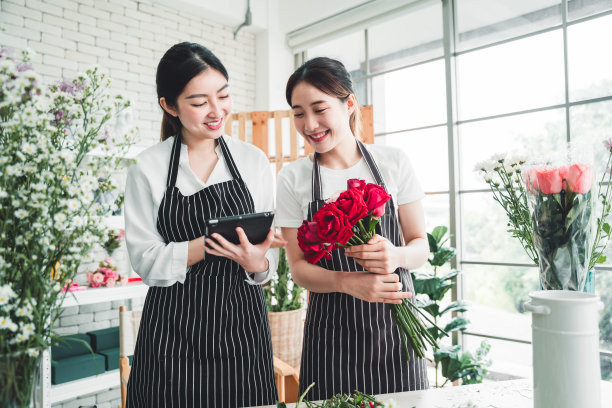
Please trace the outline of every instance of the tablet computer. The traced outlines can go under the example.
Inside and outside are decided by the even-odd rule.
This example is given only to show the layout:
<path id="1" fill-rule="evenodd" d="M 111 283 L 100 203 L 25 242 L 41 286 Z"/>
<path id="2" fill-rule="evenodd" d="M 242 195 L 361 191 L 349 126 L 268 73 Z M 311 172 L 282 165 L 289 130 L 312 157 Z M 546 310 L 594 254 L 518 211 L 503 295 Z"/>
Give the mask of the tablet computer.
<path id="1" fill-rule="evenodd" d="M 238 235 L 235 229 L 240 226 L 245 232 L 249 241 L 254 245 L 263 242 L 266 238 L 271 227 L 274 216 L 274 212 L 262 212 L 215 218 L 206 220 L 206 236 L 208 237 L 214 233 L 218 233 L 230 242 L 235 244 L 239 244 L 239 240 Z"/>

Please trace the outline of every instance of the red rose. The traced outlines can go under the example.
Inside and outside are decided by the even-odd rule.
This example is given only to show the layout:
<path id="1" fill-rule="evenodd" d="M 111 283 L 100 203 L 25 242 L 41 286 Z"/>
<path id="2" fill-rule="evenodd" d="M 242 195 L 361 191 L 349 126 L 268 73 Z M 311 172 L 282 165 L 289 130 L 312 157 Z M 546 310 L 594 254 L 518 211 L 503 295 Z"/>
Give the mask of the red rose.
<path id="1" fill-rule="evenodd" d="M 562 178 L 560 172 L 558 168 L 542 168 L 540 169 L 536 169 L 535 172 L 537 178 L 538 186 L 539 190 L 544 194 L 553 194 L 560 193 L 563 187 Z"/>
<path id="2" fill-rule="evenodd" d="M 363 193 L 355 188 L 350 188 L 339 195 L 338 199 L 335 202 L 337 206 L 349 219 L 351 226 L 353 226 L 361 219 L 367 216 L 368 212 L 368 209 L 364 201 Z"/>
<path id="3" fill-rule="evenodd" d="M 584 164 L 575 164 L 570 166 L 567 170 L 565 177 L 569 190 L 573 192 L 584 194 L 590 190 L 594 177 L 593 169 L 589 166 Z"/>
<path id="4" fill-rule="evenodd" d="M 363 192 L 365 188 L 366 184 L 364 180 L 356 179 L 349 179 L 347 182 L 347 188 L 350 189 L 357 189 L 358 191 L 363 193 Z"/>
<path id="5" fill-rule="evenodd" d="M 317 234 L 324 242 L 332 244 L 339 243 L 345 245 L 354 234 L 352 231 L 352 226 L 348 217 L 337 206 L 335 202 L 325 204 L 313 217 L 313 222 L 317 223 Z"/>
<path id="6" fill-rule="evenodd" d="M 391 197 L 381 186 L 372 183 L 368 183 L 365 187 L 364 194 L 364 200 L 367 206 L 369 212 L 375 217 L 381 217 L 385 212 L 385 204 Z"/>
<path id="7" fill-rule="evenodd" d="M 312 264 L 316 264 L 321 258 L 328 255 L 324 244 L 316 233 L 317 229 L 317 224 L 313 222 L 303 221 L 303 224 L 298 228 L 297 237 L 299 246 L 302 250 L 307 261 Z"/>

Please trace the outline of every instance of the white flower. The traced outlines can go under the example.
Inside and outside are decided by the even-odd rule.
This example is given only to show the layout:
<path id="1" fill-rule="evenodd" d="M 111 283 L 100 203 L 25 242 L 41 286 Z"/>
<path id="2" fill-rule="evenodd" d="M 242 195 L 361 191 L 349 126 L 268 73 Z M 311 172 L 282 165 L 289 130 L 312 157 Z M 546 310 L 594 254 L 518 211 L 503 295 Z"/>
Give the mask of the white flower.
<path id="1" fill-rule="evenodd" d="M 38 357 L 39 353 L 39 351 L 38 349 L 30 348 L 27 351 L 28 355 L 31 357 Z"/>
<path id="2" fill-rule="evenodd" d="M 9 317 L 3 316 L 4 317 L 0 317 L 0 329 L 8 329 L 12 331 L 15 331 L 12 329 L 15 325 Z"/>
<path id="3" fill-rule="evenodd" d="M 8 194 L 5 190 L 1 189 L 0 190 L 0 198 L 7 198 L 8 196 Z"/>
<path id="4" fill-rule="evenodd" d="M 88 191 L 89 192 L 84 192 L 81 196 L 82 200 L 86 203 L 87 203 L 91 202 L 94 198 L 94 196 L 92 192 Z"/>
<path id="5" fill-rule="evenodd" d="M 16 313 L 15 311 L 16 316 L 21 317 L 27 317 L 32 318 L 31 311 L 30 307 L 19 307 L 21 308 L 17 308 Z"/>
<path id="6" fill-rule="evenodd" d="M 24 243 L 24 239 L 23 236 L 17 236 L 15 239 L 15 244 L 17 245 L 21 245 Z"/>
<path id="7" fill-rule="evenodd" d="M 491 160 L 495 162 L 502 163 L 503 163 L 506 157 L 506 153 L 497 153 L 493 155 L 492 155 L 490 159 Z"/>
<path id="8" fill-rule="evenodd" d="M 71 199 L 67 201 L 66 206 L 67 207 L 69 211 L 75 211 L 79 210 L 80 206 L 80 203 L 77 201 L 79 200 Z"/>
<path id="9" fill-rule="evenodd" d="M 82 217 L 77 216 L 73 218 L 72 222 L 75 227 L 80 227 L 84 225 L 84 223 Z"/>
<path id="10" fill-rule="evenodd" d="M 390 399 L 385 402 L 383 402 L 383 407 L 386 408 L 397 408 L 399 407 L 394 399 Z"/>
<path id="11" fill-rule="evenodd" d="M 21 219 L 25 218 L 28 214 L 29 213 L 25 210 L 23 209 L 19 209 L 15 211 L 14 214 L 17 218 Z"/>
<path id="12" fill-rule="evenodd" d="M 516 167 L 520 166 L 527 162 L 527 158 L 521 155 L 517 155 L 510 158 L 506 161 L 509 166 Z"/>
<path id="13" fill-rule="evenodd" d="M 27 336 L 23 333 L 18 333 L 12 341 L 13 344 L 17 343 L 24 342 L 28 339 L 29 336 Z M 16 330 L 11 330 L 14 331 Z"/>
<path id="14" fill-rule="evenodd" d="M 56 215 L 55 213 L 54 219 L 56 222 L 61 223 L 65 221 L 66 221 L 67 218 L 65 214 L 61 213 L 57 213 Z"/>
<path id="15" fill-rule="evenodd" d="M 28 324 L 23 324 L 21 325 L 22 333 L 28 338 L 34 333 L 35 329 L 35 328 L 34 324 L 30 323 L 26 323 Z"/>

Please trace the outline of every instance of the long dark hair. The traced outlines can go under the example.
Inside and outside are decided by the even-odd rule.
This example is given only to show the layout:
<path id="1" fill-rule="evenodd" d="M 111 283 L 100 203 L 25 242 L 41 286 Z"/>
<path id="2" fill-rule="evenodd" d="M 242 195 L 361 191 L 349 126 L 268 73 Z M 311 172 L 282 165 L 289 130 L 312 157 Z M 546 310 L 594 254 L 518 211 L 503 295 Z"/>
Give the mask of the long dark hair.
<path id="1" fill-rule="evenodd" d="M 337 60 L 325 57 L 317 57 L 306 62 L 295 71 L 288 80 L 286 88 L 286 99 L 289 105 L 292 106 L 291 100 L 293 89 L 301 82 L 305 82 L 313 86 L 322 92 L 332 96 L 337 97 L 340 101 L 345 102 L 351 94 L 355 95 L 352 80 L 350 75 L 343 64 Z M 355 137 L 358 137 L 361 129 L 361 114 L 358 101 L 356 103 L 355 108 L 349 119 L 350 128 Z"/>
<path id="2" fill-rule="evenodd" d="M 183 42 L 174 45 L 166 52 L 158 64 L 156 76 L 156 82 L 158 101 L 163 97 L 168 105 L 173 107 L 177 107 L 177 98 L 191 79 L 210 67 L 220 72 L 228 81 L 228 75 L 227 71 L 221 62 L 208 48 L 196 43 Z M 179 118 L 171 115 L 164 110 L 161 128 L 161 140 L 163 141 L 172 136 L 177 135 L 181 128 L 181 124 Z"/>

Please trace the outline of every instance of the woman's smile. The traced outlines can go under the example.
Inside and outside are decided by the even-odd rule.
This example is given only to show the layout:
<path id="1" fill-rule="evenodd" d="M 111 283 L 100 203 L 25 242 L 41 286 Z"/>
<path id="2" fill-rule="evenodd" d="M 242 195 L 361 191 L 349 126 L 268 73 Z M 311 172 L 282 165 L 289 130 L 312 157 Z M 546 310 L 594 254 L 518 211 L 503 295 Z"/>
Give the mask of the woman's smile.
<path id="1" fill-rule="evenodd" d="M 216 130 L 220 128 L 222 124 L 223 120 L 223 117 L 219 118 L 214 121 L 205 122 L 204 124 L 208 129 L 212 130 Z"/>
<path id="2" fill-rule="evenodd" d="M 330 131 L 327 129 L 328 130 L 308 134 L 308 136 L 313 142 L 318 143 L 322 142 L 326 138 Z"/>

